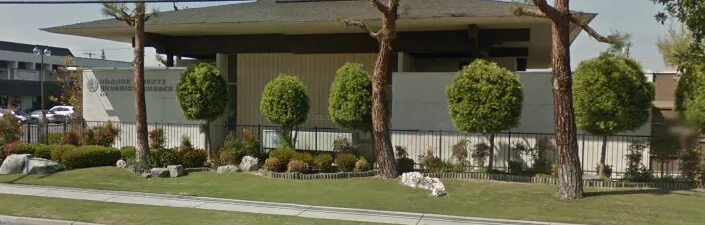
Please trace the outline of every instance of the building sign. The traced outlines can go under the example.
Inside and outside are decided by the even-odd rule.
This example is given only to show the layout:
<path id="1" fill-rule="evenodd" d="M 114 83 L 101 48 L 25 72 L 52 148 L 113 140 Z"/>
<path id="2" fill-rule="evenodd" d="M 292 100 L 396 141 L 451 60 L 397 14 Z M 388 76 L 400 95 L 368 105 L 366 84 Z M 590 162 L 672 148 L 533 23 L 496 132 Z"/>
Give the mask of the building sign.
<path id="1" fill-rule="evenodd" d="M 91 92 L 95 92 L 99 90 L 99 89 L 103 92 L 134 92 L 134 87 L 132 79 L 96 79 L 92 78 L 87 81 L 88 90 Z M 173 84 L 168 84 L 166 79 L 145 79 L 145 92 L 174 92 L 175 88 Z"/>

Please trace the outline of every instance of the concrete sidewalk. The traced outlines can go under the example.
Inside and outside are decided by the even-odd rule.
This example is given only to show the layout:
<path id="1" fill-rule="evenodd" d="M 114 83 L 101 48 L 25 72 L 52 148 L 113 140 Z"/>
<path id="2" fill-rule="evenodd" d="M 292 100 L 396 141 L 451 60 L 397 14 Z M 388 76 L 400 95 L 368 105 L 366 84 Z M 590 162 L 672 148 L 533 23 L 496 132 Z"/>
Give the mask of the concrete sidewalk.
<path id="1" fill-rule="evenodd" d="M 171 207 L 179 207 L 252 213 L 282 215 L 313 218 L 382 223 L 417 225 L 425 224 L 432 225 L 517 225 L 558 225 L 559 223 L 510 220 L 449 216 L 430 214 L 386 211 L 330 207 L 282 203 L 237 200 L 218 198 L 187 196 L 117 191 L 111 191 L 75 188 L 55 187 L 12 184 L 0 184 L 0 194 L 8 194 L 84 200 Z"/>

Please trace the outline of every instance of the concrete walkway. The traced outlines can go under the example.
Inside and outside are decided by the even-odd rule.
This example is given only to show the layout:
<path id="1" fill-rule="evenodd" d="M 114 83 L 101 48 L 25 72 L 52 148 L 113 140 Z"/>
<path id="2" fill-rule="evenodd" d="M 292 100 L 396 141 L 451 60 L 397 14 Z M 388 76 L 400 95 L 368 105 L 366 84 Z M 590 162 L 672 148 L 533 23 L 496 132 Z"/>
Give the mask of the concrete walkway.
<path id="1" fill-rule="evenodd" d="M 111 191 L 75 188 L 11 184 L 0 184 L 0 194 L 9 194 L 44 197 L 85 200 L 118 203 L 173 207 L 179 207 L 251 213 L 281 215 L 314 218 L 381 223 L 418 225 L 424 224 L 434 225 L 557 225 L 561 223 L 556 223 L 510 220 L 450 216 L 430 214 L 358 209 L 281 203 L 237 200 L 218 198 L 187 196 L 117 191 Z"/>

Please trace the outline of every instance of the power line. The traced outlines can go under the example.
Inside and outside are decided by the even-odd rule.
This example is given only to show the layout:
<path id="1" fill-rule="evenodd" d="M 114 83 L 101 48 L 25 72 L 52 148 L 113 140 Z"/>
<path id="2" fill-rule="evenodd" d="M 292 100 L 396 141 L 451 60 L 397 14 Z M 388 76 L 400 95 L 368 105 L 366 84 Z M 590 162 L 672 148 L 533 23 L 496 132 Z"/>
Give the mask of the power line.
<path id="1" fill-rule="evenodd" d="M 59 1 L 55 0 L 49 1 L 16 1 L 0 1 L 0 5 L 2 4 L 25 5 L 46 5 L 69 4 L 91 4 L 114 3 L 141 3 L 139 2 L 148 3 L 178 3 L 201 2 L 250 2 L 254 0 L 75 0 Z"/>
<path id="2" fill-rule="evenodd" d="M 103 49 L 77 49 L 79 50 L 74 49 L 70 49 L 71 51 L 84 52 L 100 51 L 103 50 L 107 51 L 122 50 L 131 50 L 134 48 L 130 47 L 125 47 L 127 48 L 121 48 Z"/>

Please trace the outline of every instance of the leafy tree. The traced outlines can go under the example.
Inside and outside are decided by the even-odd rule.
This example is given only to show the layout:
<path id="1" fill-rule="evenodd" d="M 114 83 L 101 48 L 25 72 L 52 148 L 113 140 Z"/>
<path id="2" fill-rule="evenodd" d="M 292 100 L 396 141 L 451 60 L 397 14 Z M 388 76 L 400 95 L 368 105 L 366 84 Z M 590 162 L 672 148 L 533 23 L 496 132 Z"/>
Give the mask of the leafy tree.
<path id="1" fill-rule="evenodd" d="M 392 44 L 397 35 L 396 22 L 399 17 L 399 4 L 400 0 L 388 0 L 386 5 L 378 0 L 369 0 L 374 7 L 382 13 L 381 24 L 381 28 L 377 31 L 372 31 L 362 20 L 348 19 L 343 19 L 344 26 L 355 26 L 360 28 L 379 42 L 379 50 L 372 78 L 372 127 L 375 144 L 375 149 L 378 155 L 381 176 L 388 179 L 397 178 L 398 174 L 391 142 L 389 116 L 388 93 L 388 86 L 389 69 L 392 58 Z"/>
<path id="2" fill-rule="evenodd" d="M 145 3 L 142 1 L 135 3 L 134 9 L 130 10 L 125 3 L 103 3 L 102 13 L 117 20 L 122 21 L 134 29 L 134 62 L 133 60 L 136 119 L 137 140 L 136 161 L 137 167 L 142 168 L 148 168 L 150 164 L 149 161 L 149 149 L 145 94 L 144 61 L 145 33 L 145 22 L 157 14 L 155 9 L 153 13 L 147 14 L 145 11 Z"/>
<path id="3" fill-rule="evenodd" d="M 347 63 L 337 70 L 335 79 L 330 90 L 329 105 L 328 111 L 332 121 L 336 124 L 342 127 L 358 130 L 365 132 L 371 131 L 371 95 L 370 91 L 371 87 L 371 83 L 369 75 L 364 69 L 363 65 L 358 63 Z"/>
<path id="4" fill-rule="evenodd" d="M 71 105 L 74 107 L 76 115 L 81 116 L 82 103 L 82 85 L 81 81 L 82 75 L 81 71 L 72 70 L 68 70 L 68 67 L 76 66 L 74 58 L 70 56 L 63 56 L 63 65 L 58 67 L 53 73 L 57 79 L 59 84 L 62 89 L 60 96 L 49 96 L 49 100 L 56 102 L 67 105 Z"/>
<path id="5" fill-rule="evenodd" d="M 310 106 L 306 87 L 297 76 L 281 74 L 278 77 L 272 80 L 265 86 L 260 104 L 260 110 L 265 117 L 271 122 L 282 125 L 282 129 L 281 138 L 290 146 L 295 146 L 295 139 L 291 135 L 294 126 L 298 125 L 306 121 Z"/>
<path id="6" fill-rule="evenodd" d="M 522 85 L 517 75 L 506 69 L 501 67 L 494 63 L 482 59 L 478 59 L 469 65 L 460 70 L 453 81 L 448 87 L 446 91 L 449 108 L 449 113 L 454 126 L 461 132 L 478 132 L 489 134 L 490 148 L 488 170 L 492 170 L 493 164 L 494 137 L 495 133 L 507 130 L 517 126 L 521 115 L 523 98 Z"/>
<path id="7" fill-rule="evenodd" d="M 668 35 L 665 37 L 660 37 L 657 43 L 658 50 L 662 54 L 664 63 L 671 68 L 680 69 L 678 70 L 690 67 L 686 64 L 695 58 L 687 56 L 690 50 L 691 43 L 693 43 L 692 33 L 684 27 L 677 29 L 672 26 L 669 29 Z"/>
<path id="8" fill-rule="evenodd" d="M 207 63 L 201 63 L 189 66 L 183 74 L 176 88 L 177 99 L 184 115 L 187 119 L 194 120 L 206 120 L 200 130 L 206 134 L 208 159 L 213 155 L 210 147 L 211 143 L 210 126 L 212 122 L 225 112 L 228 100 L 228 93 L 226 81 L 219 69 L 212 65 Z"/>
<path id="9" fill-rule="evenodd" d="M 574 86 L 573 95 L 575 106 L 576 123 L 577 127 L 595 135 L 603 136 L 603 140 L 598 172 L 599 176 L 610 176 L 604 172 L 605 164 L 607 137 L 618 133 L 637 129 L 649 121 L 649 116 L 654 96 L 654 87 L 646 78 L 640 65 L 632 59 L 621 57 L 608 53 L 602 53 L 600 57 L 582 62 L 574 73 Z"/>
<path id="10" fill-rule="evenodd" d="M 600 42 L 609 43 L 614 43 L 615 38 L 602 36 L 588 25 L 588 23 L 580 19 L 580 12 L 571 12 L 569 5 L 570 0 L 555 0 L 553 7 L 545 0 L 532 0 L 534 7 L 518 4 L 513 13 L 517 16 L 530 16 L 550 19 L 552 23 L 552 82 L 554 101 L 554 110 L 556 141 L 558 153 L 558 196 L 563 199 L 578 199 L 583 197 L 582 168 L 578 154 L 576 127 L 572 99 L 572 84 L 570 60 L 570 25 L 576 25 Z"/>

